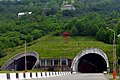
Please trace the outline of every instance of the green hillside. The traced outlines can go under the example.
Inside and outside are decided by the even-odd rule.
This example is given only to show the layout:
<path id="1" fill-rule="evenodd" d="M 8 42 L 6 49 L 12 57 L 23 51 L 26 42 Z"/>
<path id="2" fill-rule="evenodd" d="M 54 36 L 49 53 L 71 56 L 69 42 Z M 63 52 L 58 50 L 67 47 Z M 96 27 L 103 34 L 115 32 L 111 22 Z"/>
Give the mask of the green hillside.
<path id="1" fill-rule="evenodd" d="M 27 51 L 34 51 L 38 53 L 39 54 L 39 58 L 74 58 L 80 51 L 85 49 L 88 48 L 95 47 L 93 48 L 98 48 L 104 51 L 108 56 L 111 62 L 112 58 L 112 45 L 106 44 L 102 42 L 94 40 L 96 39 L 92 37 L 79 37 L 81 36 L 75 37 L 70 37 L 67 39 L 67 43 L 66 44 L 62 36 L 61 37 L 59 36 L 45 36 L 41 38 L 38 38 L 40 39 L 33 41 L 35 42 L 27 43 Z M 9 53 L 7 53 L 8 55 L 2 58 L 0 58 L 0 66 L 7 60 L 11 57 L 12 57 L 16 54 L 23 52 L 24 52 L 24 45 L 22 46 L 20 46 L 13 49 L 12 47 L 12 49 L 8 49 L 7 52 Z"/>

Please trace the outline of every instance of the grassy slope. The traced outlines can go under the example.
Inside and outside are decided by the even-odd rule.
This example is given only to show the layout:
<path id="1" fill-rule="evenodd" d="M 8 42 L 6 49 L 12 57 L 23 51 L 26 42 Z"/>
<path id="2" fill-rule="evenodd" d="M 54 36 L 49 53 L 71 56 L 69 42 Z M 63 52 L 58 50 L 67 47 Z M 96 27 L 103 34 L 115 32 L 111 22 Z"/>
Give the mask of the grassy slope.
<path id="1" fill-rule="evenodd" d="M 68 39 L 68 43 L 66 45 L 64 42 L 63 37 L 53 36 L 45 36 L 31 43 L 27 44 L 27 51 L 34 51 L 38 53 L 40 58 L 74 58 L 76 55 L 77 54 L 82 50 L 88 48 L 94 47 L 95 49 L 95 47 L 100 49 L 104 51 L 108 56 L 111 62 L 112 58 L 112 45 L 109 45 L 102 42 L 97 41 L 93 38 L 89 37 L 71 37 Z M 13 49 L 9 49 L 8 51 L 8 55 L 0 59 L 0 66 L 7 60 L 11 57 L 18 53 L 23 52 L 24 50 L 24 45 L 22 46 L 20 46 Z"/>

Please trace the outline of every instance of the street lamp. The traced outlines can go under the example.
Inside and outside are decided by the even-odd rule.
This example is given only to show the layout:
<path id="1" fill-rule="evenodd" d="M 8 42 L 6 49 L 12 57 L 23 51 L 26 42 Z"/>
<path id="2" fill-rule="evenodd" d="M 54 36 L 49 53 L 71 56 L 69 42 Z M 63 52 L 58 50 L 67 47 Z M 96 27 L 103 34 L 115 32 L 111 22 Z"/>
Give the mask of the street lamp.
<path id="1" fill-rule="evenodd" d="M 114 30 L 107 27 L 105 28 L 113 32 L 114 34 L 113 47 L 113 79 L 116 80 L 116 47 L 115 38 L 116 40 L 115 35 L 115 31 Z"/>

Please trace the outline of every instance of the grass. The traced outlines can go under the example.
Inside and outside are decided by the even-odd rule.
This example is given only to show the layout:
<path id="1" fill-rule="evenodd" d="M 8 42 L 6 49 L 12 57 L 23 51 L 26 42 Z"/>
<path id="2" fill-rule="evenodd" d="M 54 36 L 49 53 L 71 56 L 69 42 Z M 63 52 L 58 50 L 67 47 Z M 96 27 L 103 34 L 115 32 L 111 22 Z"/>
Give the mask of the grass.
<path id="1" fill-rule="evenodd" d="M 32 42 L 27 44 L 27 51 L 34 51 L 38 53 L 40 58 L 73 58 L 81 51 L 87 48 L 92 48 L 90 47 L 97 48 L 98 48 L 104 51 L 107 55 L 110 61 L 112 61 L 112 45 L 106 44 L 102 42 L 98 41 L 97 41 L 92 37 L 69 37 L 67 40 L 67 45 L 65 42 L 63 38 L 64 37 L 56 36 L 45 36 L 41 38 Z M 2 66 L 2 65 L 5 61 L 9 59 L 15 55 L 19 53 L 24 52 L 24 45 L 22 46 L 20 46 L 10 49 L 7 50 L 7 56 L 4 57 L 0 59 L 0 66 Z"/>

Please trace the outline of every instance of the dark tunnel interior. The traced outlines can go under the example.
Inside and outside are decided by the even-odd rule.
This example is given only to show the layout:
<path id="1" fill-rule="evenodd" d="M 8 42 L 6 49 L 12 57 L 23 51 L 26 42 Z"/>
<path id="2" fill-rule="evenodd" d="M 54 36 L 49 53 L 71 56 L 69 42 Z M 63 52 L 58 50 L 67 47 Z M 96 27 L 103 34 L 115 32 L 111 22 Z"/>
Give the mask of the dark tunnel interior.
<path id="1" fill-rule="evenodd" d="M 20 71 L 21 70 L 25 70 L 25 57 L 23 57 L 19 59 L 15 61 L 14 60 L 14 65 L 16 66 L 14 66 L 16 70 Z M 35 63 L 37 59 L 33 56 L 26 56 L 27 69 L 27 70 L 31 70 L 35 64 Z"/>
<path id="2" fill-rule="evenodd" d="M 103 73 L 103 71 L 107 71 L 107 64 L 104 58 L 101 56 L 97 54 L 93 53 L 90 53 L 85 55 L 79 59 L 78 68 L 78 72 L 85 73 Z"/>

